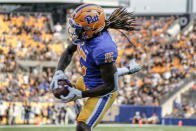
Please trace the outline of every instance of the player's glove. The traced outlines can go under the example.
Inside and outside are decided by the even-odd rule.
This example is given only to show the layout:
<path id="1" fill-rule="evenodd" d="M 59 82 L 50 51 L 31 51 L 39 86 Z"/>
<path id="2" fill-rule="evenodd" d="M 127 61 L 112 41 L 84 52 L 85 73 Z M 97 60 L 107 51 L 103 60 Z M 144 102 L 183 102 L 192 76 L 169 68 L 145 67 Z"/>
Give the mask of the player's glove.
<path id="1" fill-rule="evenodd" d="M 142 68 L 141 64 L 140 66 L 134 59 L 130 61 L 128 66 L 129 72 L 128 74 L 132 74 L 137 72 L 141 70 Z"/>
<path id="2" fill-rule="evenodd" d="M 53 90 L 58 88 L 62 88 L 61 85 L 58 85 L 58 81 L 61 80 L 68 80 L 63 71 L 61 70 L 57 70 L 54 75 L 52 81 L 50 85 L 50 90 L 53 91 Z"/>
<path id="3" fill-rule="evenodd" d="M 65 87 L 68 88 L 69 92 L 70 93 L 66 96 L 61 95 L 60 97 L 63 102 L 67 103 L 71 101 L 75 101 L 74 100 L 82 98 L 82 91 L 79 90 L 68 86 Z"/>

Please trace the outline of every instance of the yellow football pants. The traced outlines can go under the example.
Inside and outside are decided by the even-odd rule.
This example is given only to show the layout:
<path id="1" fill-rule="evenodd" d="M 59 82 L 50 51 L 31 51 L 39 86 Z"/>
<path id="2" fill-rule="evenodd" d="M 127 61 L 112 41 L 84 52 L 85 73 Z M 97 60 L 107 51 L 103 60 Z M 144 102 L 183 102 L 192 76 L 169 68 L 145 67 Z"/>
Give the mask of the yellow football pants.
<path id="1" fill-rule="evenodd" d="M 100 122 L 103 118 L 108 109 L 110 108 L 114 101 L 117 95 L 117 93 L 115 92 L 112 93 L 101 97 L 92 97 L 88 98 L 84 105 L 84 106 L 79 115 L 77 119 L 78 122 L 83 122 L 87 124 L 90 128 L 94 128 L 96 125 L 100 123 Z M 83 81 L 83 77 L 81 77 L 77 80 L 76 84 L 76 88 L 82 91 L 86 90 L 86 89 L 85 85 Z"/>

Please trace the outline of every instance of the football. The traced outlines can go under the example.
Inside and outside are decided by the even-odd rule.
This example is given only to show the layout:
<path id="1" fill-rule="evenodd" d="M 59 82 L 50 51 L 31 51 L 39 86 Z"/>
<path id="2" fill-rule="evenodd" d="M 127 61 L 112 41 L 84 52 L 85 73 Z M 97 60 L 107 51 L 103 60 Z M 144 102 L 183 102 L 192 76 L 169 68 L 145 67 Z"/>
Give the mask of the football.
<path id="1" fill-rule="evenodd" d="M 72 87 L 72 84 L 71 83 L 64 80 L 61 80 L 57 83 L 62 86 L 62 88 L 58 88 L 54 90 L 53 91 L 54 96 L 59 99 L 60 99 L 60 97 L 61 95 L 66 96 L 68 95 L 69 91 L 65 86 L 67 85 L 71 87 Z"/>

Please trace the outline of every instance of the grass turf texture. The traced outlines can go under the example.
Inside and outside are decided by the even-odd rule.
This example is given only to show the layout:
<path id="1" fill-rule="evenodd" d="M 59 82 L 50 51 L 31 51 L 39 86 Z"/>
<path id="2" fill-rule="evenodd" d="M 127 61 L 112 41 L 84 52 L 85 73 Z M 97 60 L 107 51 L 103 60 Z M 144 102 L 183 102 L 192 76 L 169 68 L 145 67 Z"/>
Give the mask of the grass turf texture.
<path id="1" fill-rule="evenodd" d="M 113 125 L 109 124 L 111 125 L 102 125 L 97 127 L 92 131 L 196 131 L 196 127 L 182 126 L 183 127 L 171 126 L 152 126 L 148 125 L 144 126 L 136 126 L 124 124 L 117 125 Z M 73 126 L 27 126 L 29 125 L 21 126 L 8 126 L 10 127 L 2 126 L 0 124 L 0 131 L 75 131 L 75 127 Z"/>

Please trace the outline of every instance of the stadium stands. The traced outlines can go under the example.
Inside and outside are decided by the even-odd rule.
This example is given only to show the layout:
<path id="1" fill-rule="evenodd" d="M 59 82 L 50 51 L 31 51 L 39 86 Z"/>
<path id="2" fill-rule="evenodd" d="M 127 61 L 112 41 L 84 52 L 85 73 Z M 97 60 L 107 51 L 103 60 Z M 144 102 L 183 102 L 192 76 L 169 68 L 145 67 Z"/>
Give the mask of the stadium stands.
<path id="1" fill-rule="evenodd" d="M 125 83 L 126 80 L 123 80 L 120 82 L 124 83 L 122 87 L 133 87 L 131 88 L 124 88 L 120 91 L 121 95 L 119 96 L 121 100 L 120 103 L 126 104 L 143 105 L 158 105 L 161 98 L 168 92 L 169 92 L 175 88 L 182 85 L 184 79 L 190 76 L 193 72 L 195 68 L 194 58 L 195 46 L 192 41 L 193 36 L 187 36 L 189 37 L 182 36 L 178 39 L 172 40 L 173 41 L 168 40 L 167 34 L 163 32 L 161 34 L 158 30 L 160 30 L 161 24 L 162 22 L 154 20 L 156 22 L 148 25 L 153 25 L 152 27 L 149 27 L 154 29 L 156 33 L 159 32 L 158 35 L 153 35 L 152 31 L 149 31 L 149 34 L 152 34 L 152 36 L 148 35 L 147 38 L 150 40 L 145 42 L 145 40 L 141 43 L 142 47 L 137 49 L 132 49 L 133 54 L 130 55 L 126 54 L 126 57 L 134 58 L 144 64 L 144 69 L 142 72 L 145 78 L 141 78 L 137 77 L 133 78 L 131 82 L 129 78 L 129 82 Z M 169 21 L 168 24 L 164 24 L 163 30 L 171 24 Z M 146 37 L 142 36 L 139 40 L 145 39 Z M 152 28 L 156 25 L 160 28 Z M 124 79 L 125 79 L 130 76 L 125 76 Z M 125 93 L 128 96 L 123 97 Z M 143 24 L 142 27 L 146 27 Z M 137 90 L 131 90 L 135 88 Z M 166 21 L 162 23 L 167 23 Z M 137 41 L 133 43 L 138 43 Z M 153 18 L 150 19 L 153 21 Z M 169 19 L 172 21 L 172 18 Z M 134 34 L 137 35 L 137 33 Z M 141 22 L 144 23 L 146 22 Z M 123 63 L 128 63 L 122 62 Z"/>
<path id="2" fill-rule="evenodd" d="M 194 86 L 190 89 L 182 94 L 182 98 L 181 102 L 179 102 L 176 100 L 173 101 L 173 109 L 172 113 L 167 115 L 167 117 L 172 118 L 170 117 L 175 118 L 195 118 L 196 116 L 196 110 L 195 103 L 196 105 L 195 97 L 194 97 L 196 93 L 195 87 L 196 85 L 195 83 Z"/>
<path id="3" fill-rule="evenodd" d="M 0 22 L 1 20 L 0 26 L 1 28 L 0 33 L 1 37 L 0 42 L 0 46 L 1 54 L 3 54 L 5 59 L 1 59 L 1 63 L 6 63 L 4 68 L 9 68 L 9 63 L 11 69 L 7 69 L 5 70 L 10 70 L 14 67 L 12 63 L 10 64 L 9 61 L 13 61 L 17 56 L 18 59 L 43 60 L 57 60 L 63 49 L 63 48 L 62 44 L 57 41 L 54 40 L 53 35 L 54 33 L 51 31 L 50 22 L 49 18 L 45 15 L 41 13 L 22 13 L 15 13 L 11 14 L 1 14 L 0 17 Z M 11 57 L 10 54 L 16 57 Z"/>
<path id="4" fill-rule="evenodd" d="M 139 105 L 156 106 L 160 106 L 160 101 L 166 93 L 168 93 L 175 88 L 182 85 L 184 79 L 190 76 L 194 71 L 196 64 L 196 45 L 192 44 L 195 42 L 196 33 L 192 32 L 187 36 L 180 35 L 180 37 L 171 41 L 169 35 L 165 32 L 169 27 L 175 21 L 175 17 L 164 17 L 160 18 L 148 17 L 138 17 L 136 22 L 140 25 L 138 31 L 132 33 L 126 34 L 129 37 L 133 44 L 132 46 L 128 41 L 120 32 L 113 30 L 110 31 L 117 43 L 119 51 L 119 56 L 117 62 L 118 67 L 122 67 L 129 64 L 128 63 L 130 59 L 135 59 L 144 66 L 144 68 L 140 75 L 135 75 L 131 76 L 129 75 L 121 77 L 119 85 L 120 85 L 118 96 L 115 102 L 116 105 L 125 104 Z M 64 48 L 62 42 L 54 39 L 54 33 L 50 28 L 50 19 L 41 13 L 23 14 L 17 13 L 15 14 L 1 14 L 0 17 L 0 70 L 5 73 L 0 74 L 0 99 L 4 101 L 15 102 L 53 102 L 54 98 L 49 90 L 49 84 L 54 73 L 51 68 L 45 69 L 41 74 L 34 69 L 32 73 L 18 69 L 17 60 L 50 61 L 50 60 L 55 61 L 59 58 Z M 79 67 L 79 62 L 76 62 L 76 55 L 74 61 L 77 64 L 73 66 L 71 71 L 66 73 L 69 79 L 74 83 L 81 76 L 80 68 L 73 68 L 75 67 Z M 55 121 L 53 121 L 63 109 L 59 108 L 56 108 L 56 115 L 51 117 L 49 123 L 60 123 Z M 48 106 L 47 110 L 54 110 L 54 106 Z M 30 108 L 26 110 L 33 110 L 26 104 L 23 108 Z M 10 109 L 11 105 L 6 107 L 6 110 Z M 41 118 L 43 114 L 39 113 Z M 44 115 L 45 118 L 50 116 Z"/>

